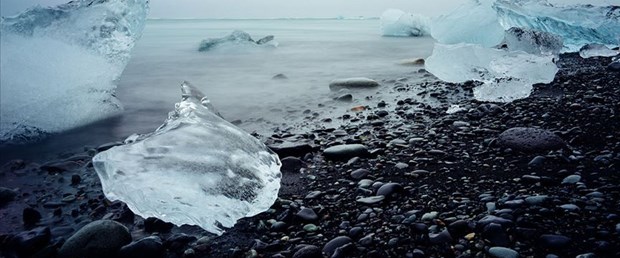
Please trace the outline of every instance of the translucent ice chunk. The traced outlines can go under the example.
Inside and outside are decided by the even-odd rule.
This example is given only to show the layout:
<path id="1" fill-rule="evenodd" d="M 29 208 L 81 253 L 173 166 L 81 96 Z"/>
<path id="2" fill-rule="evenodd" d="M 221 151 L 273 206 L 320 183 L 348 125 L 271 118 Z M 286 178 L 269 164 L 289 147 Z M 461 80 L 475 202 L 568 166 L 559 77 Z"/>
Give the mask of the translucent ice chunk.
<path id="1" fill-rule="evenodd" d="M 239 30 L 234 30 L 231 34 L 221 38 L 213 38 L 204 40 L 200 43 L 198 51 L 207 51 L 223 45 L 236 46 L 256 46 L 263 45 L 268 46 L 277 47 L 278 43 L 274 39 L 274 35 L 269 35 L 260 39 L 256 41 L 252 39 L 249 33 Z"/>
<path id="2" fill-rule="evenodd" d="M 496 11 L 499 19 L 504 28 L 518 27 L 531 29 L 553 33 L 562 37 L 565 45 L 565 51 L 577 51 L 582 46 L 589 43 L 597 43 L 617 46 L 620 42 L 620 7 L 611 5 L 607 6 L 596 6 L 587 4 L 579 5 L 554 5 L 542 0 L 497 0 L 493 7 Z"/>
<path id="3" fill-rule="evenodd" d="M 391 36 L 400 37 L 419 36 L 430 35 L 430 21 L 428 17 L 415 14 L 407 13 L 397 9 L 388 9 L 381 15 L 381 28 L 383 36 Z"/>
<path id="4" fill-rule="evenodd" d="M 563 47 L 563 41 L 561 37 L 551 33 L 513 27 L 506 31 L 505 42 L 509 50 L 514 51 L 520 50 L 532 54 L 552 54 L 556 55 L 559 54 Z"/>
<path id="5" fill-rule="evenodd" d="M 447 15 L 441 16 L 435 19 L 431 23 L 431 35 L 439 42 L 445 44 L 470 43 L 475 44 L 479 44 L 486 47 L 493 47 L 501 43 L 504 38 L 504 29 L 500 24 L 496 14 L 492 7 L 493 0 L 469 0 L 468 2 Z"/>
<path id="6" fill-rule="evenodd" d="M 584 46 L 580 49 L 579 53 L 582 58 L 587 58 L 600 56 L 605 57 L 609 57 L 618 55 L 620 52 L 616 50 L 609 49 L 607 46 L 600 44 L 589 44 Z"/>
<path id="7" fill-rule="evenodd" d="M 133 212 L 143 217 L 155 217 L 179 225 L 197 225 L 212 233 L 223 234 L 223 228 L 232 227 L 238 219 L 255 215 L 268 209 L 276 200 L 280 186 L 280 162 L 277 156 L 257 139 L 226 121 L 216 114 L 208 99 L 187 83 L 182 84 L 182 100 L 169 115 L 168 119 L 155 132 L 132 139 L 128 143 L 98 154 L 93 159 L 93 164 L 101 180 L 103 191 L 108 199 L 124 201 Z"/>
<path id="8" fill-rule="evenodd" d="M 474 89 L 474 95 L 476 99 L 486 101 L 494 101 L 505 102 L 529 96 L 533 83 L 547 83 L 552 82 L 559 68 L 553 63 L 553 55 L 534 55 L 519 51 L 509 51 L 482 47 L 478 45 L 464 44 L 451 45 L 435 44 L 433 53 L 426 61 L 426 69 L 440 79 L 449 82 L 458 83 L 473 80 L 483 82 L 481 86 Z"/>
<path id="9" fill-rule="evenodd" d="M 148 0 L 80 0 L 50 8 L 34 7 L 15 17 L 2 18 L 0 25 L 1 43 L 0 65 L 2 73 L 0 77 L 0 143 L 20 143 L 38 139 L 49 133 L 53 133 L 84 125 L 117 114 L 122 108 L 114 94 L 115 82 L 123 71 L 135 42 L 141 35 L 148 9 Z"/>

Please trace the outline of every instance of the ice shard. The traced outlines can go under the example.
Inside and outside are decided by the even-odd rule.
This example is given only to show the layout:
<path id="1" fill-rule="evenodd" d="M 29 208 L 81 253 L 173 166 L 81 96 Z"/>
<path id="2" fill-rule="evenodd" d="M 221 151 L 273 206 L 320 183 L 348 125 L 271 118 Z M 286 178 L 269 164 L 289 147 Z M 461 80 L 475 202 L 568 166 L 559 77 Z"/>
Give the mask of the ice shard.
<path id="1" fill-rule="evenodd" d="M 619 51 L 610 49 L 606 46 L 602 44 L 598 44 L 594 43 L 592 44 L 588 44 L 584 46 L 580 49 L 579 53 L 582 58 L 599 57 L 610 57 L 615 56 L 620 54 L 620 52 Z"/>
<path id="2" fill-rule="evenodd" d="M 405 37 L 430 35 L 430 18 L 420 15 L 408 13 L 397 9 L 389 9 L 384 12 L 380 18 L 382 34 L 384 36 Z"/>
<path id="3" fill-rule="evenodd" d="M 566 46 L 565 51 L 578 51 L 581 46 L 590 43 L 595 43 L 604 44 L 610 46 L 618 46 L 620 43 L 620 6 L 596 6 L 587 4 L 577 5 L 554 5 L 542 0 L 498 0 L 493 4 L 493 8 L 497 13 L 497 17 L 504 28 L 518 27 L 532 29 L 552 33 L 562 37 Z"/>
<path id="4" fill-rule="evenodd" d="M 100 178 L 107 199 L 124 201 L 134 213 L 144 217 L 155 217 L 179 225 L 197 225 L 212 233 L 222 234 L 224 229 L 233 226 L 238 219 L 255 215 L 268 209 L 276 200 L 280 186 L 280 163 L 278 156 L 257 139 L 226 121 L 220 117 L 203 94 L 187 83 L 182 84 L 182 100 L 169 115 L 168 119 L 153 133 L 130 138 L 125 145 L 118 146 L 97 155 L 93 158 L 93 164 Z"/>
<path id="5" fill-rule="evenodd" d="M 534 55 L 519 51 L 510 51 L 483 47 L 479 45 L 461 43 L 453 45 L 436 44 L 432 54 L 426 61 L 426 69 L 440 79 L 448 82 L 459 83 L 471 80 L 483 82 L 482 85 L 474 89 L 474 98 L 484 101 L 505 102 L 511 101 L 529 96 L 533 83 L 547 83 L 552 82 L 558 69 L 553 61 L 554 55 Z"/>
<path id="6" fill-rule="evenodd" d="M 500 24 L 497 15 L 492 7 L 493 0 L 470 0 L 465 3 L 449 14 L 435 18 L 431 23 L 431 34 L 439 43 L 446 44 L 468 43 L 477 44 L 487 47 L 493 47 L 500 44 L 504 38 L 504 29 Z"/>
<path id="7" fill-rule="evenodd" d="M 0 79 L 0 143 L 19 143 L 35 140 L 45 135 L 84 125 L 117 114 L 122 108 L 114 94 L 116 83 L 130 57 L 130 52 L 143 30 L 148 10 L 148 0 L 78 0 L 54 7 L 45 8 L 38 6 L 13 17 L 2 18 L 0 25 L 0 42 L 1 46 L 0 65 L 2 72 Z"/>

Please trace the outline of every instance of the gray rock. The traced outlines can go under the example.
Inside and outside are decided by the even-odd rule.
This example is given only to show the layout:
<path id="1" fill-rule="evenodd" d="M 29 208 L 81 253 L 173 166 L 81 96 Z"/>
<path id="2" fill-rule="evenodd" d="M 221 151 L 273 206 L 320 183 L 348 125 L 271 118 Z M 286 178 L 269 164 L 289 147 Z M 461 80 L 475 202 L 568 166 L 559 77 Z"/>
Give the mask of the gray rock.
<path id="1" fill-rule="evenodd" d="M 501 247 L 491 247 L 488 252 L 490 256 L 497 258 L 517 258 L 519 257 L 519 253 L 509 248 Z"/>
<path id="2" fill-rule="evenodd" d="M 346 102 L 350 102 L 353 101 L 353 96 L 350 94 L 346 94 L 339 96 L 335 98 L 335 100 L 340 101 Z"/>
<path id="3" fill-rule="evenodd" d="M 9 203 L 9 202 L 13 201 L 16 196 L 17 196 L 17 192 L 11 189 L 6 188 L 4 187 L 0 187 L 0 207 L 2 207 Z"/>
<path id="4" fill-rule="evenodd" d="M 110 220 L 97 220 L 85 226 L 68 239 L 59 250 L 59 257 L 70 258 L 93 257 L 97 258 L 112 257 L 124 246 L 130 243 L 132 238 L 127 228 L 121 224 Z"/>
<path id="5" fill-rule="evenodd" d="M 607 68 L 608 70 L 613 71 L 620 71 L 620 61 L 615 61 L 611 63 L 610 63 Z"/>
<path id="6" fill-rule="evenodd" d="M 361 144 L 347 144 L 343 145 L 339 145 L 330 147 L 324 150 L 324 154 L 325 158 L 332 160 L 348 160 L 354 157 L 361 157 L 368 156 L 369 152 L 366 146 Z"/>
<path id="7" fill-rule="evenodd" d="M 326 243 L 323 248 L 322 251 L 330 257 L 340 248 L 343 247 L 348 244 L 352 243 L 352 239 L 346 236 L 339 236 L 335 238 Z"/>
<path id="8" fill-rule="evenodd" d="M 556 235 L 544 234 L 546 235 L 542 235 L 539 239 L 539 243 L 542 247 L 546 248 L 555 249 L 561 249 L 566 247 L 571 243 L 571 239 L 565 236 L 560 235 Z"/>
<path id="9" fill-rule="evenodd" d="M 319 217 L 318 216 L 312 209 L 308 208 L 302 208 L 296 215 L 296 216 L 304 221 L 308 222 L 312 222 L 318 220 Z"/>
<path id="10" fill-rule="evenodd" d="M 562 184 L 574 184 L 580 181 L 581 180 L 581 176 L 577 175 L 570 175 L 563 179 Z"/>
<path id="11" fill-rule="evenodd" d="M 297 251 L 293 254 L 292 258 L 311 258 L 322 257 L 321 249 L 319 247 L 312 245 L 307 245 Z"/>
<path id="12" fill-rule="evenodd" d="M 547 130 L 534 128 L 516 127 L 507 130 L 500 134 L 497 141 L 499 145 L 505 148 L 509 148 L 520 151 L 529 152 L 544 151 L 560 149 L 566 146 L 566 143 L 557 135 Z"/>
<path id="13" fill-rule="evenodd" d="M 380 202 L 384 200 L 385 198 L 385 196 L 381 195 L 377 196 L 375 196 L 362 198 L 358 199 L 357 200 L 358 203 L 367 204 L 375 204 Z"/>
<path id="14" fill-rule="evenodd" d="M 387 183 L 383 185 L 377 190 L 376 196 L 382 196 L 389 197 L 395 193 L 396 193 L 403 190 L 403 186 L 401 184 L 397 183 Z"/>
<path id="15" fill-rule="evenodd" d="M 261 45 L 269 42 L 273 40 L 274 40 L 275 37 L 273 35 L 270 35 L 266 36 L 256 41 L 256 44 Z"/>
<path id="16" fill-rule="evenodd" d="M 165 249 L 160 238 L 157 236 L 151 236 L 132 243 L 121 248 L 118 254 L 118 257 L 125 258 L 159 258 L 164 257 L 165 253 Z"/>
<path id="17" fill-rule="evenodd" d="M 301 168 L 303 167 L 304 163 L 301 159 L 294 157 L 286 157 L 280 160 L 282 165 L 281 168 L 281 172 L 295 173 L 299 173 Z"/>
<path id="18" fill-rule="evenodd" d="M 357 77 L 359 78 L 355 78 L 337 79 L 332 81 L 329 85 L 330 90 L 336 91 L 343 89 L 361 89 L 374 88 L 379 86 L 379 83 L 377 81 L 367 78 L 361 77 Z"/>
<path id="19" fill-rule="evenodd" d="M 10 241 L 8 246 L 15 251 L 16 254 L 20 257 L 29 257 L 33 255 L 45 247 L 50 243 L 51 237 L 51 232 L 49 227 L 39 227 L 33 229 L 29 231 L 22 232 L 13 237 Z"/>
<path id="20" fill-rule="evenodd" d="M 366 169 L 357 169 L 350 174 L 353 179 L 361 179 L 365 177 L 369 174 L 370 174 L 370 171 Z"/>

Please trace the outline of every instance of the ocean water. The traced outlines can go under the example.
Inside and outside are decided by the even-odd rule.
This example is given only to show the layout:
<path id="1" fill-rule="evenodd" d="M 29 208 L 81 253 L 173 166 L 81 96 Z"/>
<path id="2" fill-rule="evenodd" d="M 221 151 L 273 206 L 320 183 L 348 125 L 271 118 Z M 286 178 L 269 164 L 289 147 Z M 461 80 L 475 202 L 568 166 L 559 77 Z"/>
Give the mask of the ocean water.
<path id="1" fill-rule="evenodd" d="M 184 81 L 189 81 L 206 94 L 221 114 L 229 121 L 240 120 L 239 126 L 247 131 L 267 135 L 275 128 L 284 128 L 302 120 L 306 110 L 326 115 L 333 113 L 341 114 L 354 105 L 368 104 L 367 96 L 373 96 L 373 102 L 385 98 L 394 98 L 393 94 L 377 94 L 391 91 L 387 85 L 370 91 L 354 93 L 354 103 L 339 103 L 332 101 L 333 97 L 343 93 L 329 92 L 329 82 L 334 79 L 352 77 L 367 77 L 382 81 L 406 78 L 415 83 L 418 67 L 400 65 L 401 60 L 430 57 L 434 41 L 431 37 L 413 38 L 380 37 L 380 20 L 356 20 L 284 19 L 280 20 L 148 20 L 142 39 L 133 50 L 132 58 L 118 82 L 117 95 L 124 107 L 124 112 L 120 116 L 53 136 L 41 142 L 29 145 L 2 147 L 0 161 L 18 158 L 40 161 L 64 152 L 70 153 L 88 146 L 96 146 L 107 142 L 121 140 L 134 133 L 148 133 L 156 129 L 166 118 L 168 113 L 180 99 L 180 84 Z M 248 32 L 256 40 L 268 35 L 274 35 L 277 47 L 262 46 L 254 47 L 230 45 L 204 52 L 197 51 L 200 41 L 209 38 L 218 38 L 230 34 L 234 29 Z M 289 78 L 285 80 L 271 79 L 275 74 L 284 74 Z"/>

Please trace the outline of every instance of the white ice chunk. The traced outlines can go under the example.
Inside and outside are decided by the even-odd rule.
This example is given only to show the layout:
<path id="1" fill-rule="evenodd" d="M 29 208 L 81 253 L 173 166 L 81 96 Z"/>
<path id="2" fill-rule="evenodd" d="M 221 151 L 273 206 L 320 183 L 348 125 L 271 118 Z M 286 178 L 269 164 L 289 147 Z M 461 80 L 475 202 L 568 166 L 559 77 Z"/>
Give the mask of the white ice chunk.
<path id="1" fill-rule="evenodd" d="M 532 29 L 552 33 L 563 37 L 565 47 L 564 51 L 578 51 L 581 46 L 590 43 L 598 43 L 610 46 L 617 46 L 620 42 L 620 9 L 617 5 L 597 6 L 586 4 L 579 5 L 551 4 L 543 0 L 497 0 L 493 7 L 496 11 L 500 21 L 504 28 L 519 27 Z"/>
<path id="2" fill-rule="evenodd" d="M 148 0 L 110 0 L 104 1 L 80 0 L 54 7 L 44 8 L 39 6 L 32 8 L 17 16 L 4 18 L 0 21 L 0 42 L 1 46 L 0 65 L 2 73 L 0 77 L 0 143 L 19 143 L 35 140 L 47 134 L 58 132 L 77 127 L 117 114 L 122 108 L 114 94 L 115 82 L 119 77 L 128 61 L 135 42 L 141 35 L 147 15 Z"/>
<path id="3" fill-rule="evenodd" d="M 182 101 L 176 104 L 165 123 L 154 132 L 134 139 L 126 144 L 98 154 L 93 159 L 93 164 L 99 176 L 106 198 L 125 202 L 133 212 L 143 217 L 155 217 L 179 225 L 197 225 L 212 233 L 223 234 L 223 228 L 232 227 L 240 218 L 253 216 L 268 209 L 276 200 L 280 186 L 281 173 L 279 157 L 257 139 L 218 116 L 209 103 L 208 99 L 187 83 L 182 84 Z"/>
<path id="4" fill-rule="evenodd" d="M 547 83 L 552 82 L 558 69 L 553 60 L 553 55 L 534 55 L 519 51 L 509 51 L 482 47 L 477 45 L 463 43 L 452 45 L 436 44 L 432 54 L 426 61 L 426 69 L 440 79 L 448 82 L 459 83 L 471 80 L 483 82 L 481 86 L 474 89 L 474 95 L 477 100 L 487 101 L 507 102 L 529 96 L 533 83 Z"/>
<path id="5" fill-rule="evenodd" d="M 486 47 L 493 47 L 500 44 L 504 38 L 504 29 L 500 24 L 496 14 L 492 7 L 493 0 L 470 0 L 449 14 L 438 17 L 431 22 L 431 34 L 439 43 L 448 44 L 466 43 L 479 44 Z"/>
<path id="6" fill-rule="evenodd" d="M 383 36 L 391 36 L 400 37 L 419 36 L 430 35 L 430 18 L 421 15 L 408 13 L 397 9 L 389 9 L 384 11 L 381 17 L 381 28 Z"/>
<path id="7" fill-rule="evenodd" d="M 563 41 L 560 36 L 550 33 L 527 29 L 513 27 L 506 31 L 506 35 L 505 42 L 509 50 L 514 51 L 523 51 L 532 54 L 552 54 L 556 55 L 559 54 L 563 47 Z"/>
<path id="8" fill-rule="evenodd" d="M 593 43 L 594 44 L 589 44 L 584 46 L 580 49 L 579 53 L 582 58 L 599 57 L 611 57 L 620 54 L 620 52 L 619 51 L 610 49 L 606 46 L 601 44 L 597 44 Z"/>
<path id="9" fill-rule="evenodd" d="M 461 112 L 467 111 L 467 109 L 458 105 L 452 105 L 447 109 L 446 113 L 449 114 L 453 114 Z"/>

